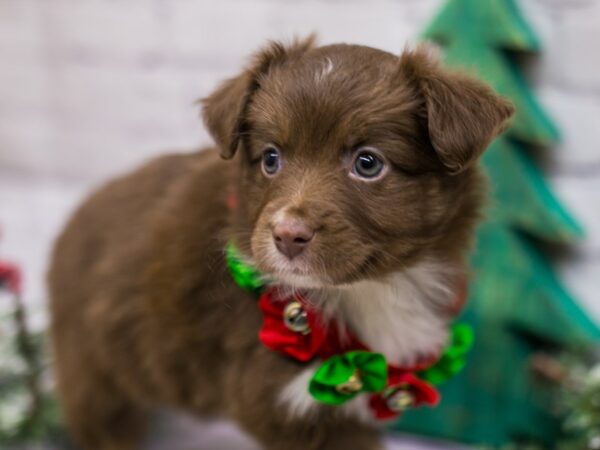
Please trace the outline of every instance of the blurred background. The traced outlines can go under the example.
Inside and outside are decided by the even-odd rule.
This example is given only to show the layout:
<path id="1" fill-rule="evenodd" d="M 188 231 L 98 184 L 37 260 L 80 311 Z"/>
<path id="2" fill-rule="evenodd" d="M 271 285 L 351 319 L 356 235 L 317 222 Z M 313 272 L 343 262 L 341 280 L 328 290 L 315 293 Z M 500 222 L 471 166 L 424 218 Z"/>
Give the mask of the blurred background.
<path id="1" fill-rule="evenodd" d="M 511 442 L 542 442 L 540 448 L 552 448 L 562 425 L 573 411 L 586 417 L 585 445 L 600 449 L 600 391 L 595 404 L 585 404 L 572 392 L 565 396 L 566 377 L 580 377 L 579 392 L 596 387 L 588 370 L 595 364 L 592 348 L 600 335 L 600 121 L 600 0 L 231 0 L 209 1 L 175 0 L 0 0 L 0 277 L 10 280 L 0 300 L 0 389 L 0 438 L 15 441 L 21 418 L 29 410 L 24 392 L 2 386 L 2 374 L 13 377 L 45 364 L 23 356 L 16 339 L 21 329 L 12 323 L 15 310 L 25 311 L 32 342 L 47 324 L 44 276 L 51 243 L 75 205 L 92 189 L 110 177 L 128 171 L 149 158 L 170 151 L 194 151 L 210 142 L 194 101 L 210 92 L 221 79 L 238 73 L 249 55 L 269 39 L 287 39 L 316 32 L 320 43 L 346 42 L 368 45 L 396 53 L 426 37 L 440 44 L 450 65 L 471 69 L 515 101 L 520 112 L 511 131 L 491 149 L 485 163 L 492 177 L 494 199 L 473 260 L 479 283 L 472 287 L 472 305 L 465 315 L 482 337 L 466 374 L 448 387 L 448 406 L 400 422 L 399 429 L 445 440 L 499 447 Z M 532 398 L 530 380 L 514 384 L 497 375 L 511 366 L 523 380 L 532 374 L 555 386 Z M 215 433 L 203 428 L 199 439 L 214 439 L 206 448 L 247 448 L 242 444 L 213 444 L 234 432 L 222 424 Z M 404 444 L 404 448 L 439 448 L 429 444 Z"/>

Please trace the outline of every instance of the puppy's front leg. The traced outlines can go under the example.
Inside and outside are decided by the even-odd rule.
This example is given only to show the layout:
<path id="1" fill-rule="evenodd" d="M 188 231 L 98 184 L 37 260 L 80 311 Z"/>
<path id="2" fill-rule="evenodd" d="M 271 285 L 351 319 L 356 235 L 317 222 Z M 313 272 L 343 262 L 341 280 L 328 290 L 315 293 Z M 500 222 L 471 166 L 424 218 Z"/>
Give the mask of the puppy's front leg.
<path id="1" fill-rule="evenodd" d="M 229 366 L 225 380 L 225 407 L 229 415 L 245 430 L 261 443 L 266 450 L 382 450 L 380 431 L 372 425 L 364 423 L 335 406 L 326 406 L 314 403 L 306 389 L 306 399 L 297 399 L 301 402 L 307 401 L 311 405 L 303 410 L 292 407 L 283 394 L 286 388 L 304 378 L 301 374 L 311 366 L 295 362 L 262 347 L 257 347 L 236 363 Z M 298 389 L 298 395 L 302 395 L 302 389 Z"/>

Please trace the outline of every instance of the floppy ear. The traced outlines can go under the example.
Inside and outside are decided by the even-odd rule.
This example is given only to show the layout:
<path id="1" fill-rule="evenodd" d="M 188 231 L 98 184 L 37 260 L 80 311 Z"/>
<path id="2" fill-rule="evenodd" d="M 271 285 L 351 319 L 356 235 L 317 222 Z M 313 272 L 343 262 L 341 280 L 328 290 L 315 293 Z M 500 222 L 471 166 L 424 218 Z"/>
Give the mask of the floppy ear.
<path id="1" fill-rule="evenodd" d="M 264 49 L 255 55 L 250 64 L 240 75 L 225 81 L 208 97 L 201 99 L 203 120 L 208 130 L 220 148 L 222 157 L 227 160 L 233 157 L 240 143 L 241 136 L 247 129 L 246 114 L 253 95 L 260 87 L 261 82 L 275 66 L 279 66 L 289 59 L 298 57 L 314 46 L 315 39 L 312 35 L 305 39 L 298 40 L 287 46 L 277 42 L 272 42 Z"/>
<path id="2" fill-rule="evenodd" d="M 476 161 L 494 138 L 506 128 L 508 119 L 513 115 L 514 108 L 510 102 L 496 94 L 490 87 L 478 80 L 461 73 L 444 70 L 426 47 L 420 47 L 415 50 L 405 51 L 400 58 L 400 70 L 418 90 L 418 95 L 423 96 L 427 129 L 432 146 L 443 165 L 453 174 L 459 173 Z"/>

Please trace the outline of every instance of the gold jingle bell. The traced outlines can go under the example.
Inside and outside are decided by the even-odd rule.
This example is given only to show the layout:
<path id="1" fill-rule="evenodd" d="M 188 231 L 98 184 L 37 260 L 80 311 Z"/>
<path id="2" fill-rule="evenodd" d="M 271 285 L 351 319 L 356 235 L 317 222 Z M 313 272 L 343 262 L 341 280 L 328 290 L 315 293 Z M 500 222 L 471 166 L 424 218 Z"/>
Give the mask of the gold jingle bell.
<path id="1" fill-rule="evenodd" d="M 393 390 L 388 394 L 386 394 L 386 403 L 389 409 L 396 412 L 401 412 L 415 405 L 415 398 L 414 394 L 404 387 L 400 387 L 400 388 Z"/>
<path id="2" fill-rule="evenodd" d="M 335 387 L 337 392 L 348 395 L 353 394 L 359 392 L 363 388 L 363 384 L 358 371 L 355 371 L 345 383 L 340 384 Z"/>
<path id="3" fill-rule="evenodd" d="M 285 306 L 283 314 L 284 322 L 287 328 L 295 332 L 300 333 L 305 335 L 310 333 L 310 326 L 308 322 L 308 317 L 307 313 L 302 306 L 300 302 L 294 300 L 290 302 Z"/>

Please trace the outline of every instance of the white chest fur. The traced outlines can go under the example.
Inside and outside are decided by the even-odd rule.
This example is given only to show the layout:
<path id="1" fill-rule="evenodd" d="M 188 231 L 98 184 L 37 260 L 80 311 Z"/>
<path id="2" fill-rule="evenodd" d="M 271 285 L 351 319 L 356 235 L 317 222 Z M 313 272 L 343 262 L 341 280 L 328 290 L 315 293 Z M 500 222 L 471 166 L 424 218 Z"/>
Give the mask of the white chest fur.
<path id="1" fill-rule="evenodd" d="M 450 305 L 454 298 L 453 284 L 456 280 L 456 269 L 437 262 L 426 261 L 404 271 L 395 273 L 383 280 L 373 281 L 363 281 L 320 293 L 319 302 L 324 314 L 347 326 L 372 351 L 384 354 L 389 363 L 402 366 L 414 364 L 421 358 L 437 354 L 447 341 L 447 320 L 440 312 L 445 306 Z M 307 414 L 317 406 L 307 390 L 308 382 L 316 367 L 310 366 L 288 384 L 281 393 L 280 400 L 287 405 L 290 414 L 295 416 Z M 367 419 L 366 403 L 357 398 L 340 410 Z"/>
<path id="2" fill-rule="evenodd" d="M 373 351 L 384 354 L 391 364 L 402 365 L 410 365 L 416 363 L 420 357 L 436 355 L 447 340 L 447 318 L 440 314 L 443 306 L 451 303 L 454 296 L 451 280 L 455 277 L 449 276 L 448 270 L 438 264 L 427 262 L 403 272 L 398 272 L 381 281 L 364 281 L 348 286 L 337 304 L 339 318 L 344 321 L 356 336 Z"/>

